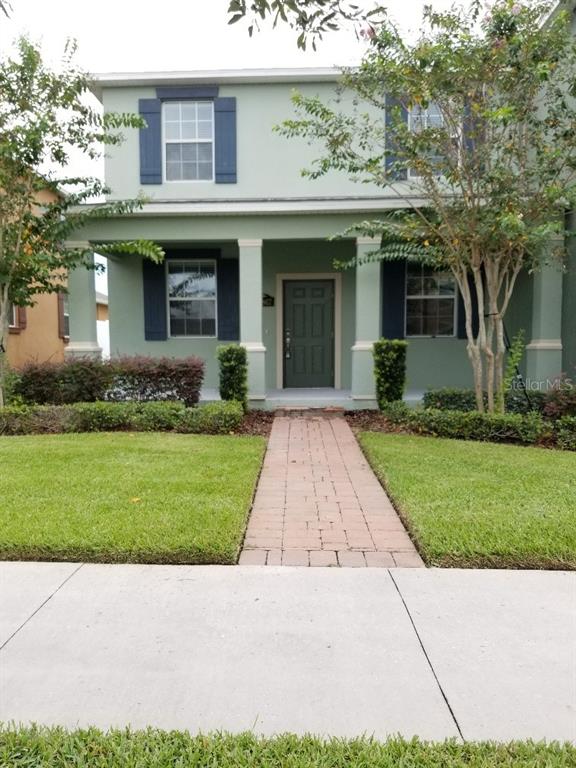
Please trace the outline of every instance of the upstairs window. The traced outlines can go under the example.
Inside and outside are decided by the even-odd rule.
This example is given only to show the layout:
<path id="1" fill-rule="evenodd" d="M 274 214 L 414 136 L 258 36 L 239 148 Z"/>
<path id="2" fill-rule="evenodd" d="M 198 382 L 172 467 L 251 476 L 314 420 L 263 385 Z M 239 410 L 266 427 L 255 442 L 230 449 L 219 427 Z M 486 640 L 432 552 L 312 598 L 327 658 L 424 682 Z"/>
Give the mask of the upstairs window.
<path id="1" fill-rule="evenodd" d="M 454 278 L 450 272 L 435 271 L 428 267 L 422 265 L 409 263 L 407 267 L 406 282 L 406 337 L 454 337 L 456 332 L 456 304 L 457 292 Z"/>
<path id="2" fill-rule="evenodd" d="M 18 311 L 15 305 L 11 304 L 8 312 L 9 318 L 9 327 L 14 329 L 19 327 L 18 316 Z"/>
<path id="3" fill-rule="evenodd" d="M 214 181 L 214 106 L 212 101 L 186 101 L 184 102 L 167 102 L 163 104 L 163 136 L 165 181 Z"/>
<path id="4" fill-rule="evenodd" d="M 444 123 L 442 114 L 437 104 L 431 101 L 427 107 L 417 106 L 412 107 L 408 114 L 409 126 L 410 130 L 416 133 L 422 132 L 423 130 L 437 128 L 442 128 Z M 410 169 L 409 174 L 412 177 L 419 177 L 420 174 L 414 169 Z M 431 155 L 430 160 L 434 165 L 434 155 Z"/>
<path id="5" fill-rule="evenodd" d="M 184 261 L 168 260 L 168 285 L 169 328 L 171 337 L 216 337 L 216 305 L 216 265 L 214 261 Z"/>

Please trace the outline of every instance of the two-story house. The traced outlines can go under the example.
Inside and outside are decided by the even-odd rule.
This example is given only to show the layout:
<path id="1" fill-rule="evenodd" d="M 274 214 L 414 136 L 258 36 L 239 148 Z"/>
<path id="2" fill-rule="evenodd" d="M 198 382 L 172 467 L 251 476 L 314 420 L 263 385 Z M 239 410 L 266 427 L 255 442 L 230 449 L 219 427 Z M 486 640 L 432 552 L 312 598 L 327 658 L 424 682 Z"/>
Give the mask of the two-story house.
<path id="1" fill-rule="evenodd" d="M 148 127 L 127 133 L 125 143 L 109 151 L 104 172 L 114 198 L 133 198 L 142 193 L 148 198 L 141 212 L 92 224 L 81 236 L 92 242 L 150 238 L 162 244 L 168 257 L 159 267 L 134 255 L 109 259 L 110 354 L 198 355 L 206 361 L 206 388 L 218 388 L 216 349 L 221 342 L 240 341 L 248 351 L 250 400 L 255 406 L 270 407 L 292 403 L 373 407 L 375 403 L 372 345 L 379 337 L 408 338 L 408 394 L 414 397 L 435 386 L 471 386 L 471 373 L 466 351 L 463 308 L 452 278 L 400 263 L 366 263 L 354 269 L 340 270 L 333 265 L 373 249 L 374 243 L 365 238 L 329 240 L 352 224 L 405 204 L 391 193 L 333 173 L 313 182 L 300 173 L 319 153 L 304 141 L 284 139 L 273 127 L 294 114 L 290 98 L 293 90 L 333 98 L 339 77 L 337 69 L 302 69 L 164 73 L 116 74 L 97 78 L 93 89 L 106 110 L 141 113 Z M 551 269 L 521 279 L 508 317 L 509 334 L 524 327 L 529 341 L 525 373 L 534 382 L 544 381 L 576 366 L 576 322 L 568 307 L 575 290 L 573 254 L 570 274 Z M 93 275 L 84 269 L 71 274 L 69 354 L 85 354 L 97 350 Z"/>

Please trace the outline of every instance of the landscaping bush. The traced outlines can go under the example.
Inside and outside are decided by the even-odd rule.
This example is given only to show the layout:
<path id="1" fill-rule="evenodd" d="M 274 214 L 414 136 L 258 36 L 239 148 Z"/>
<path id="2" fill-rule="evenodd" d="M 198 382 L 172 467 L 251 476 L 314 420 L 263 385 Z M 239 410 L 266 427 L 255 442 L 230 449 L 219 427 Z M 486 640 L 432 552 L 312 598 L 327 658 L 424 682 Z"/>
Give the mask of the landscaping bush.
<path id="1" fill-rule="evenodd" d="M 23 405 L 21 406 L 10 406 L 0 409 L 0 435 L 52 434 L 76 431 L 76 418 L 71 406 L 33 406 Z"/>
<path id="2" fill-rule="evenodd" d="M 424 393 L 423 400 L 424 408 L 429 409 L 446 410 L 467 412 L 476 410 L 476 399 L 474 390 L 468 389 L 442 388 L 428 391 Z M 487 399 L 485 395 L 485 404 Z"/>
<path id="3" fill-rule="evenodd" d="M 564 450 L 576 451 L 576 417 L 572 416 L 566 416 L 559 419 L 555 422 L 554 429 L 555 436 L 558 447 Z"/>
<path id="4" fill-rule="evenodd" d="M 233 431 L 239 427 L 242 422 L 244 411 L 242 404 L 234 401 L 209 403 L 195 408 L 185 410 L 178 414 L 175 427 L 177 432 L 190 433 L 215 434 L 225 434 Z"/>
<path id="5" fill-rule="evenodd" d="M 412 410 L 405 407 L 386 407 L 382 413 L 392 423 L 400 425 L 420 434 L 457 439 L 502 442 L 517 442 L 527 444 L 538 443 L 546 433 L 545 425 L 541 415 L 534 413 L 525 415 L 517 414 L 483 414 L 478 412 L 444 411 L 438 409 Z"/>
<path id="6" fill-rule="evenodd" d="M 219 387 L 220 397 L 225 401 L 236 401 L 242 404 L 243 408 L 247 411 L 248 401 L 248 365 L 246 349 L 236 344 L 218 346 L 217 354 L 219 365 Z"/>
<path id="7" fill-rule="evenodd" d="M 20 369 L 19 378 L 14 387 L 15 394 L 20 396 L 24 402 L 32 404 L 65 404 L 77 402 L 91 402 L 103 399 L 107 390 L 112 382 L 112 371 L 108 363 L 96 359 L 80 358 L 57 363 L 53 362 L 29 362 Z"/>
<path id="8" fill-rule="evenodd" d="M 508 413 L 514 413 L 525 414 L 531 412 L 535 412 L 543 414 L 547 396 L 547 394 L 539 390 L 525 392 L 521 389 L 515 388 L 506 393 L 505 400 L 505 408 Z"/>
<path id="9" fill-rule="evenodd" d="M 474 391 L 470 389 L 441 388 L 427 391 L 423 394 L 423 407 L 448 411 L 457 411 L 468 412 L 476 410 L 476 400 Z M 528 393 L 528 398 L 522 389 L 512 389 L 505 394 L 505 404 L 506 412 L 524 414 L 534 411 L 541 413 L 543 412 L 547 394 L 537 391 Z M 484 392 L 484 404 L 487 405 L 487 397 Z"/>
<path id="10" fill-rule="evenodd" d="M 49 434 L 79 432 L 122 431 L 174 431 L 187 433 L 226 434 L 238 428 L 242 422 L 244 414 L 241 404 L 231 401 L 213 403 L 187 408 L 180 402 L 109 402 L 79 403 L 66 405 L 12 406 L 0 409 L 0 435 Z"/>
<path id="11" fill-rule="evenodd" d="M 133 430 L 142 431 L 170 431 L 174 429 L 180 415 L 185 409 L 184 403 L 176 401 L 162 401 L 164 402 L 126 403 L 120 403 L 117 405 L 136 405 L 137 407 L 132 416 L 131 425 Z M 198 406 L 197 407 L 203 408 L 206 406 Z"/>
<path id="12" fill-rule="evenodd" d="M 373 350 L 376 385 L 376 394 L 378 405 L 381 410 L 387 403 L 402 400 L 406 381 L 406 362 L 407 342 L 398 340 L 379 339 L 374 345 Z"/>
<path id="13" fill-rule="evenodd" d="M 26 404 L 56 404 L 85 403 L 105 400 L 120 401 L 159 401 L 164 400 L 181 401 L 189 407 L 198 403 L 204 372 L 204 362 L 197 357 L 179 358 L 157 358 L 137 356 L 104 361 L 88 358 L 73 359 L 62 362 L 29 363 L 23 366 L 13 390 Z"/>
<path id="14" fill-rule="evenodd" d="M 576 386 L 569 380 L 564 378 L 558 380 L 555 386 L 546 393 L 545 398 L 545 402 L 543 411 L 545 416 L 552 419 L 559 419 L 566 416 L 576 417 Z"/>
<path id="15" fill-rule="evenodd" d="M 94 403 L 76 403 L 69 407 L 74 414 L 73 431 L 78 432 L 92 432 L 126 430 L 134 429 L 133 422 L 138 407 L 138 403 L 118 403 L 96 402 Z"/>
<path id="16" fill-rule="evenodd" d="M 112 384 L 106 394 L 106 399 L 118 401 L 150 401 L 173 400 L 181 401 L 187 406 L 197 405 L 204 376 L 204 363 L 199 357 L 175 358 L 156 358 L 140 356 L 115 358 L 108 363 L 113 373 Z"/>

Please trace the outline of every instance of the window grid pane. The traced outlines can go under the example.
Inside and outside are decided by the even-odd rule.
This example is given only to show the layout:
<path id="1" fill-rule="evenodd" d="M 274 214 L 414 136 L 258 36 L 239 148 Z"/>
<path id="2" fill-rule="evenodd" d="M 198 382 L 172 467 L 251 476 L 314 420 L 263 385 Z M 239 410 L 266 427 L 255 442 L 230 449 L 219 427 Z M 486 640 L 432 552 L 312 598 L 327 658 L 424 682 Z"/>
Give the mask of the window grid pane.
<path id="1" fill-rule="evenodd" d="M 170 336 L 216 336 L 216 277 L 215 264 L 211 262 L 185 262 L 169 261 L 168 266 L 168 289 L 170 332 Z"/>
<path id="2" fill-rule="evenodd" d="M 163 120 L 165 155 L 165 177 L 167 181 L 212 181 L 214 176 L 213 159 L 214 124 L 213 107 L 212 102 L 168 102 L 163 109 Z"/>
<path id="3" fill-rule="evenodd" d="M 456 291 L 454 277 L 448 272 L 433 271 L 430 267 L 416 264 L 408 264 L 406 279 L 406 336 L 454 336 L 455 330 L 455 322 L 454 318 Z"/>

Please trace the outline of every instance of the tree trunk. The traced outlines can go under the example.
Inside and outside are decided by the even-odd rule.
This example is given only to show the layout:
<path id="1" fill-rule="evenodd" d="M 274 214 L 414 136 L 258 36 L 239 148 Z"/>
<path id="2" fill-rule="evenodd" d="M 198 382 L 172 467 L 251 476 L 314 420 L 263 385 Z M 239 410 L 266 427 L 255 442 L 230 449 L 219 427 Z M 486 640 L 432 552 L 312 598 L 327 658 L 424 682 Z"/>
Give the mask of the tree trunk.
<path id="1" fill-rule="evenodd" d="M 495 369 L 496 408 L 496 411 L 503 414 L 505 410 L 505 393 L 503 388 L 504 376 L 504 367 L 506 347 L 505 348 L 504 327 L 503 319 L 499 313 L 495 318 L 496 340 Z"/>
<path id="2" fill-rule="evenodd" d="M 473 371 L 474 385 L 476 401 L 476 405 L 479 412 L 484 412 L 483 381 L 483 364 L 478 339 L 474 339 L 472 309 L 473 305 L 471 297 L 471 291 L 468 279 L 468 272 L 465 270 L 461 271 L 455 268 L 453 272 L 462 296 L 465 310 L 465 324 L 467 339 L 467 352 Z M 480 303 L 478 300 L 478 320 L 479 324 L 484 321 L 483 314 L 479 311 Z"/>

